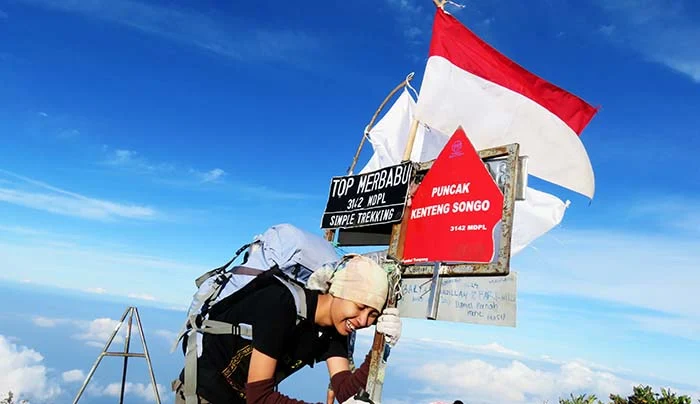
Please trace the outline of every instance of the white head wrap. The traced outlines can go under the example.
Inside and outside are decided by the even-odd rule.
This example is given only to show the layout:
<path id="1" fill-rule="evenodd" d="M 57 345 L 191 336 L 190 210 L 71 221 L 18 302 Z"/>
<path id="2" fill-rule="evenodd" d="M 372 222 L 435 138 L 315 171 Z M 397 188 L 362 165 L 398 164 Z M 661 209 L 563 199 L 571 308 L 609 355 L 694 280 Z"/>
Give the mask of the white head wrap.
<path id="1" fill-rule="evenodd" d="M 386 302 L 388 294 L 389 284 L 387 272 L 373 260 L 367 257 L 353 254 L 350 258 L 346 258 L 341 261 L 330 280 L 330 286 L 329 293 L 333 296 L 341 298 L 369 306 L 381 312 Z"/>

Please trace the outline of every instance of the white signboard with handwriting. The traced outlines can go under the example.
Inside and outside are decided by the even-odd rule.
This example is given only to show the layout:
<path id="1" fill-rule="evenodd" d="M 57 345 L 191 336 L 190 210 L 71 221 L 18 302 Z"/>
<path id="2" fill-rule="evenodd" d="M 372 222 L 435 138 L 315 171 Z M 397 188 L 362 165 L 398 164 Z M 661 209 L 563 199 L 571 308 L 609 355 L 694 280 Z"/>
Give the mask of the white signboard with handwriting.
<path id="1" fill-rule="evenodd" d="M 517 273 L 512 271 L 506 276 L 441 278 L 440 295 L 436 320 L 488 325 L 516 327 Z M 402 317 L 407 317 L 424 319 L 428 316 L 431 279 L 413 279 L 407 278 L 402 280 L 402 299 L 397 303 Z"/>

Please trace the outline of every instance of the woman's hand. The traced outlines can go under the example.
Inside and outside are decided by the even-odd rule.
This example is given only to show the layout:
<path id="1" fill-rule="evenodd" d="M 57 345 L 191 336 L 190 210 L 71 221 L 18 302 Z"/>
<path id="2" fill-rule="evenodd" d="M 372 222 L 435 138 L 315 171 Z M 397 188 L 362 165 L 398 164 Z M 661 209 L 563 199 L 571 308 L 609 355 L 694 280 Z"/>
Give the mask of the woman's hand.
<path id="1" fill-rule="evenodd" d="M 378 332 L 383 333 L 388 344 L 393 347 L 400 338 L 402 326 L 401 320 L 399 316 L 399 308 L 386 308 L 378 319 L 376 328 Z"/>

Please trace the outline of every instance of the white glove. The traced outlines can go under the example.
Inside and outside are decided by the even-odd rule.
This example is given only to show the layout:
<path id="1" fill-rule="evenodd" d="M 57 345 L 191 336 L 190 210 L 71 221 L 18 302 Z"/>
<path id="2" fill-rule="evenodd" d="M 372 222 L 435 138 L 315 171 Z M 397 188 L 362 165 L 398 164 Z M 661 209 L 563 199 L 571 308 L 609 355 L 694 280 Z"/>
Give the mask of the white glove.
<path id="1" fill-rule="evenodd" d="M 399 315 L 399 308 L 386 308 L 378 319 L 376 328 L 378 332 L 385 334 L 386 341 L 391 347 L 395 346 L 401 335 L 402 324 Z"/>
<path id="2" fill-rule="evenodd" d="M 360 400 L 356 399 L 353 397 L 350 398 L 342 403 L 343 404 L 367 404 L 367 402 Z"/>
<path id="3" fill-rule="evenodd" d="M 342 404 L 365 404 L 372 403 L 372 401 L 366 401 L 363 399 L 359 399 L 354 397 L 350 397 L 350 398 L 343 402 Z"/>

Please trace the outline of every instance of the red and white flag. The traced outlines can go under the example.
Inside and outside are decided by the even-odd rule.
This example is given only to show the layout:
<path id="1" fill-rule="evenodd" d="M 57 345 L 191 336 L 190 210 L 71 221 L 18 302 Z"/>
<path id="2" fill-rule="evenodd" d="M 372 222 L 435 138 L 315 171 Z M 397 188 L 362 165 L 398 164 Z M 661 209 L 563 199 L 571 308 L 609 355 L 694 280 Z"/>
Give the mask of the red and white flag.
<path id="1" fill-rule="evenodd" d="M 435 17 L 429 56 L 420 91 L 415 114 L 416 119 L 443 133 L 452 134 L 460 124 L 477 150 L 513 143 L 520 143 L 520 154 L 528 156 L 528 172 L 535 176 L 592 198 L 594 194 L 594 175 L 590 161 L 579 136 L 596 113 L 596 109 L 578 97 L 546 81 L 521 67 L 479 38 L 452 16 L 438 7 Z"/>
<path id="2" fill-rule="evenodd" d="M 374 150 L 373 155 L 359 173 L 365 173 L 400 163 L 407 143 L 411 123 L 414 118 L 416 104 L 409 94 L 408 90 L 404 90 L 385 114 L 369 132 L 369 140 Z M 532 188 L 528 186 L 525 190 L 525 200 L 515 200 L 515 207 L 511 240 L 511 254 L 515 255 L 524 249 L 535 240 L 548 232 L 562 221 L 568 204 L 553 195 Z M 450 137 L 431 128 L 422 123 L 418 128 L 414 145 L 411 156 L 411 160 L 417 162 L 425 162 L 436 158 L 448 142 Z"/>

